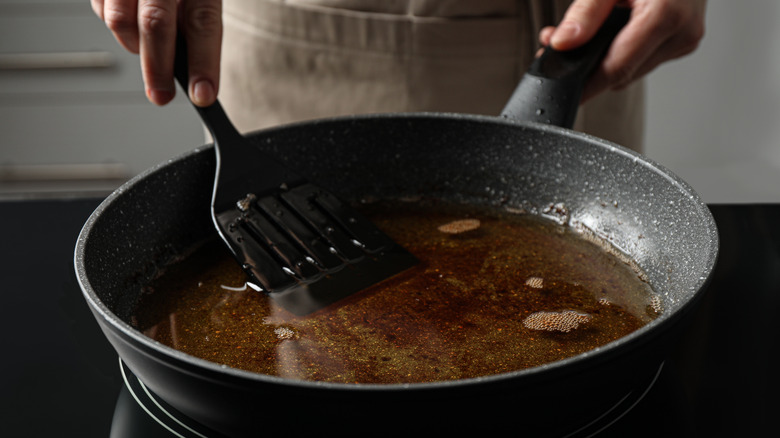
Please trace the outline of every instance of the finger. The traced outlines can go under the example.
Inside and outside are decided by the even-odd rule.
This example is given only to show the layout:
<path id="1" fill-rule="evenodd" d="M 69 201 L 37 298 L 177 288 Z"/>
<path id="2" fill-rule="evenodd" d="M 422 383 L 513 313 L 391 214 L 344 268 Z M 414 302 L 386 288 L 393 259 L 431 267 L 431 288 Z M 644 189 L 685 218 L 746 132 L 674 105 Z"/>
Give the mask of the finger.
<path id="1" fill-rule="evenodd" d="M 192 0 L 184 4 L 182 20 L 188 48 L 189 76 L 188 92 L 192 102 L 199 106 L 207 106 L 212 104 L 216 99 L 219 83 L 222 28 L 221 13 L 221 0 Z"/>
<path id="2" fill-rule="evenodd" d="M 539 34 L 539 41 L 542 46 L 549 46 L 551 38 L 556 28 L 553 26 L 548 26 L 543 28 L 542 28 Z"/>
<path id="3" fill-rule="evenodd" d="M 535 57 L 537 58 L 541 56 L 544 52 L 545 48 L 549 46 L 549 41 L 551 36 L 555 29 L 553 26 L 549 26 L 542 29 L 539 34 L 539 39 L 540 47 L 536 50 Z"/>
<path id="4" fill-rule="evenodd" d="M 687 36 L 676 36 L 669 39 L 660 46 L 653 55 L 645 60 L 643 64 L 636 68 L 631 77 L 621 82 L 613 84 L 611 88 L 616 89 L 622 89 L 628 86 L 631 82 L 644 76 L 651 72 L 660 65 L 669 60 L 676 59 L 689 54 L 694 50 L 698 44 L 691 45 L 690 40 Z"/>
<path id="5" fill-rule="evenodd" d="M 91 0 L 91 6 L 94 13 L 102 20 L 104 20 L 104 13 L 103 15 L 104 4 L 103 0 Z"/>
<path id="6" fill-rule="evenodd" d="M 564 51 L 572 49 L 580 46 L 592 38 L 604 22 L 611 11 L 617 2 L 617 0 L 574 0 L 565 13 L 561 22 L 556 28 L 550 40 L 550 45 L 557 50 Z"/>
<path id="7" fill-rule="evenodd" d="M 177 0 L 139 0 L 138 12 L 139 43 L 142 73 L 148 99 L 155 104 L 163 105 L 172 100 L 175 94 L 175 89 L 173 77 L 173 70 L 175 47 Z"/>
<path id="8" fill-rule="evenodd" d="M 127 50 L 132 53 L 139 53 L 139 39 L 137 13 L 138 9 L 138 0 L 98 0 L 93 2 L 93 8 L 97 4 L 102 4 L 102 9 L 99 15 L 103 20 L 114 35 L 117 41 Z"/>
<path id="9" fill-rule="evenodd" d="M 648 73 L 663 62 L 681 57 L 695 51 L 704 35 L 704 2 L 689 8 L 678 8 L 674 11 L 668 12 L 661 10 L 649 12 L 645 14 L 639 13 L 637 19 L 639 24 L 637 38 L 643 38 L 651 44 L 655 40 L 660 41 L 653 49 L 646 52 L 648 56 L 635 58 L 634 62 L 641 66 L 635 69 L 634 77 L 640 77 Z M 652 26 L 652 22 L 658 22 L 658 18 L 661 18 L 660 25 Z M 646 24 L 641 23 L 646 20 Z"/>
<path id="10" fill-rule="evenodd" d="M 644 41 L 634 39 L 631 29 L 623 29 L 627 33 L 616 38 L 600 65 L 589 79 L 584 88 L 582 100 L 585 101 L 606 90 L 618 87 L 622 84 L 630 82 L 636 78 L 637 69 L 646 62 L 663 42 L 658 40 Z"/>
<path id="11" fill-rule="evenodd" d="M 696 11 L 683 8 L 668 9 L 661 7 L 640 7 L 633 10 L 631 21 L 616 38 L 600 67 L 586 87 L 584 95 L 589 96 L 609 88 L 622 88 L 647 73 L 663 62 L 688 54 L 696 48 L 703 35 L 703 10 L 700 16 Z"/>

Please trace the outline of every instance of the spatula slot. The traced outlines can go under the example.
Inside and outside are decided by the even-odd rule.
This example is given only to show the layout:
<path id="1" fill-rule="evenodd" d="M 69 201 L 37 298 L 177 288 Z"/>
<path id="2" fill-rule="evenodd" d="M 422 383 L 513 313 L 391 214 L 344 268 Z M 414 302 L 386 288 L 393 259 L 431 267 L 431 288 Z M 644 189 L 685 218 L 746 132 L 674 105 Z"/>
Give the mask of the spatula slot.
<path id="1" fill-rule="evenodd" d="M 259 199 L 254 206 L 266 215 L 269 219 L 304 251 L 307 255 L 313 259 L 322 270 L 331 271 L 340 267 L 344 262 L 332 248 L 331 244 L 319 233 L 304 222 L 299 214 L 290 209 L 287 203 L 276 197 L 269 196 Z"/>
<path id="2" fill-rule="evenodd" d="M 268 291 L 278 288 L 289 287 L 297 283 L 297 279 L 282 270 L 279 259 L 273 255 L 264 242 L 255 238 L 249 230 L 242 212 L 235 210 L 228 210 L 217 215 L 217 219 L 223 231 L 223 238 L 243 268 L 257 285 Z"/>
<path id="3" fill-rule="evenodd" d="M 344 260 L 351 263 L 359 261 L 366 255 L 363 249 L 363 243 L 347 232 L 343 226 L 333 219 L 331 215 L 317 201 L 324 191 L 308 184 L 304 184 L 280 194 L 280 198 L 288 205 L 311 227 L 320 235 L 329 241 L 331 245 Z"/>

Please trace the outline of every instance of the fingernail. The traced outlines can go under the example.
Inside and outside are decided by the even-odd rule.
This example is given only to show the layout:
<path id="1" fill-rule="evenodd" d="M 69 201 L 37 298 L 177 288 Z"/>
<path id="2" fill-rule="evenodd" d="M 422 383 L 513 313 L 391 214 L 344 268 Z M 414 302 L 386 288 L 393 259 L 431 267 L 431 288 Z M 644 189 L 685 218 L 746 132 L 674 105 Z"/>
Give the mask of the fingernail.
<path id="1" fill-rule="evenodd" d="M 210 82 L 206 80 L 203 80 L 196 82 L 193 88 L 193 94 L 192 98 L 194 103 L 199 106 L 208 106 L 214 101 L 215 97 L 215 93 L 214 88 Z"/>
<path id="2" fill-rule="evenodd" d="M 571 21 L 563 21 L 556 29 L 551 38 L 550 42 L 553 48 L 561 50 L 565 50 L 580 33 L 582 29 L 579 23 Z"/>
<path id="3" fill-rule="evenodd" d="M 147 89 L 146 91 L 147 97 L 151 102 L 157 105 L 164 105 L 171 101 L 174 98 L 175 92 L 171 90 L 163 89 Z"/>

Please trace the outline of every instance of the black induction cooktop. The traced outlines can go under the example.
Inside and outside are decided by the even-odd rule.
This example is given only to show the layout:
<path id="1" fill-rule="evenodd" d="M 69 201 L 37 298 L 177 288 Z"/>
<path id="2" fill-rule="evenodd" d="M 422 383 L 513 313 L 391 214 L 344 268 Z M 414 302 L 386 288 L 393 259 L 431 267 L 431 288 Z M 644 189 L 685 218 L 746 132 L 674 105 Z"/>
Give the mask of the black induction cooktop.
<path id="1" fill-rule="evenodd" d="M 0 201 L 2 312 L 0 319 L 1 374 L 0 411 L 3 436 L 153 437 L 188 436 L 212 436 L 211 432 L 181 417 L 160 402 L 122 365 L 90 313 L 77 285 L 72 260 L 76 238 L 84 221 L 100 201 L 96 199 Z M 711 205 L 721 236 L 721 252 L 712 282 L 702 302 L 672 352 L 655 376 L 575 436 L 634 437 L 763 436 L 774 428 L 780 402 L 780 302 L 780 205 L 720 205 Z"/>

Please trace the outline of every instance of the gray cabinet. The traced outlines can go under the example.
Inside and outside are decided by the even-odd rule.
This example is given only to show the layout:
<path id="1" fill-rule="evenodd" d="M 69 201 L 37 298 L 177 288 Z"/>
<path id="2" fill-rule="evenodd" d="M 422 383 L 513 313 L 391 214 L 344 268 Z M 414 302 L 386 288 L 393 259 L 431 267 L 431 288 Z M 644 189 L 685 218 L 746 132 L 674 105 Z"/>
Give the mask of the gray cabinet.
<path id="1" fill-rule="evenodd" d="M 144 95 L 138 57 L 123 51 L 105 26 L 94 14 L 88 0 L 0 0 L 0 197 L 45 196 L 74 192 L 104 194 L 126 179 L 157 163 L 204 144 L 204 131 L 195 113 L 180 92 L 172 104 L 158 108 L 147 101 Z"/>

